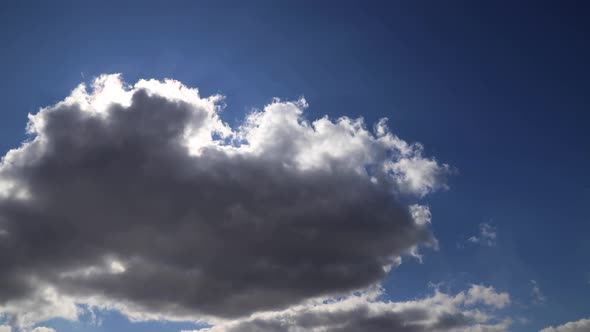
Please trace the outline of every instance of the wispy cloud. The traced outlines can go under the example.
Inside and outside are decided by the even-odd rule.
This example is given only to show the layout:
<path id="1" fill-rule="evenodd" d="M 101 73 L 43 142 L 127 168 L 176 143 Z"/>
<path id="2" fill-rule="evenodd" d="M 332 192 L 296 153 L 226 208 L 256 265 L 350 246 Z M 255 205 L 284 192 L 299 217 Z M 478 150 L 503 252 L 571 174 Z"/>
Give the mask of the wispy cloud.
<path id="1" fill-rule="evenodd" d="M 535 280 L 530 280 L 531 286 L 531 293 L 532 301 L 533 303 L 538 305 L 543 304 L 546 302 L 546 298 L 541 289 L 537 281 Z"/>
<path id="2" fill-rule="evenodd" d="M 479 234 L 471 236 L 466 240 L 470 243 L 478 244 L 491 247 L 496 245 L 497 233 L 496 227 L 493 226 L 487 223 L 481 223 L 479 226 Z"/>

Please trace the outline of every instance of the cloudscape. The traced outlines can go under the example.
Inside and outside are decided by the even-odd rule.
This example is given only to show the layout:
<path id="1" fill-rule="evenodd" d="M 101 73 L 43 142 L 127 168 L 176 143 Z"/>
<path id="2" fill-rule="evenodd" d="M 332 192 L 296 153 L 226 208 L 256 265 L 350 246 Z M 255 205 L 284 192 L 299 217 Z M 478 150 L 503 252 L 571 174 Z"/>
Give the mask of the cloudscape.
<path id="1" fill-rule="evenodd" d="M 582 5 L 518 5 L 507 12 L 499 5 L 458 2 L 447 5 L 428 1 L 421 4 L 349 1 L 337 2 L 175 2 L 169 3 L 121 3 L 0 4 L 1 34 L 10 51 L 2 56 L 0 171 L 0 332 L 140 331 L 179 332 L 590 332 L 590 305 L 588 221 L 590 147 L 587 132 L 587 55 Z"/>

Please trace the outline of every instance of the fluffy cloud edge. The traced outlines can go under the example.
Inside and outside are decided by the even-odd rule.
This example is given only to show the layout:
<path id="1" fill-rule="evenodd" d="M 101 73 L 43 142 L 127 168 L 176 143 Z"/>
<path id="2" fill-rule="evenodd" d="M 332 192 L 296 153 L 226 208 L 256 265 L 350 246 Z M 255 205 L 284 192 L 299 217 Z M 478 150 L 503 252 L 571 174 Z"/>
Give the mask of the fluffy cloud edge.
<path id="1" fill-rule="evenodd" d="M 554 327 L 553 326 L 547 327 L 538 332 L 585 332 L 590 331 L 590 318 L 582 319 L 565 323 L 565 324 Z"/>
<path id="2" fill-rule="evenodd" d="M 302 305 L 295 306 L 285 310 L 256 313 L 249 317 L 237 320 L 222 321 L 209 328 L 183 332 L 226 332 L 249 331 L 269 332 L 360 331 L 370 330 L 376 332 L 402 328 L 407 331 L 438 332 L 450 331 L 457 332 L 505 332 L 512 324 L 512 319 L 504 314 L 496 312 L 511 305 L 510 294 L 503 292 L 497 292 L 493 287 L 474 284 L 467 289 L 453 295 L 443 292 L 436 288 L 432 294 L 423 298 L 408 301 L 396 302 L 385 300 L 386 295 L 383 288 L 375 287 L 340 298 L 319 298 Z"/>

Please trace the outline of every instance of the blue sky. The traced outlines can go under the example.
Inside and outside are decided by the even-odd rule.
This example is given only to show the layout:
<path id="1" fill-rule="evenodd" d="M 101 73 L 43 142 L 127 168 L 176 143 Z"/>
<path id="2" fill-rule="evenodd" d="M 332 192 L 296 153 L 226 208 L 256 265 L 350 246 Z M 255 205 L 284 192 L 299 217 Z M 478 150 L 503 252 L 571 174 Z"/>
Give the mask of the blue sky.
<path id="1" fill-rule="evenodd" d="M 203 97 L 218 93 L 226 96 L 222 119 L 232 125 L 241 123 L 246 114 L 271 102 L 273 97 L 292 101 L 304 96 L 308 104 L 306 117 L 337 116 L 363 117 L 369 125 L 387 116 L 390 130 L 409 142 L 422 142 L 426 153 L 455 169 L 448 181 L 449 188 L 424 198 L 432 213 L 432 229 L 440 245 L 439 250 L 422 249 L 423 263 L 409 257 L 384 280 L 384 286 L 392 300 L 411 300 L 431 292 L 428 283 L 440 283 L 454 293 L 472 284 L 490 285 L 511 295 L 510 315 L 530 321 L 525 324 L 514 324 L 510 331 L 533 331 L 590 316 L 590 227 L 588 211 L 590 204 L 590 137 L 588 133 L 590 56 L 587 4 L 581 1 L 537 2 L 408 1 L 404 2 L 370 1 L 263 1 L 79 2 L 21 2 L 0 4 L 0 71 L 4 79 L 0 80 L 0 149 L 3 154 L 25 140 L 26 115 L 64 99 L 79 82 L 89 82 L 102 73 L 122 73 L 124 81 L 132 83 L 142 78 L 173 78 L 198 89 Z M 192 324 L 155 322 L 131 323 L 119 313 L 103 313 L 100 326 L 89 323 L 86 316 L 74 323 L 56 319 L 44 324 L 60 331 L 178 331 L 191 328 Z M 481 240 L 480 228 L 483 223 L 490 225 L 497 237 L 489 244 L 467 240 L 474 235 Z M 535 304 L 532 279 L 536 282 L 545 299 Z"/>

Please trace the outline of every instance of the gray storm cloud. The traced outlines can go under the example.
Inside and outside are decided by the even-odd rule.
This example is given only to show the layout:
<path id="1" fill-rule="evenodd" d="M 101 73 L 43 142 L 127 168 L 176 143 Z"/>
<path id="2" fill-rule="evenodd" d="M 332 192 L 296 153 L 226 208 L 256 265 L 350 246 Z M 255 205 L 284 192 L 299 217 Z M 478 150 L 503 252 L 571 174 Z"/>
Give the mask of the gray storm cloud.
<path id="1" fill-rule="evenodd" d="M 51 292 L 79 303 L 99 298 L 110 303 L 124 303 L 138 310 L 182 316 L 203 314 L 218 317 L 239 317 L 260 311 L 283 309 L 313 297 L 343 293 L 378 283 L 402 255 L 415 253 L 419 246 L 437 246 L 430 228 L 430 210 L 415 203 L 423 196 L 444 187 L 448 167 L 424 156 L 420 144 L 409 144 L 390 133 L 383 119 L 370 131 L 362 120 L 343 117 L 333 121 L 326 117 L 310 122 L 304 118 L 305 100 L 286 102 L 277 100 L 247 116 L 242 125 L 232 129 L 219 118 L 221 96 L 200 98 L 197 91 L 174 81 L 142 80 L 132 86 L 126 86 L 118 75 L 99 76 L 90 89 L 81 84 L 65 100 L 29 116 L 30 140 L 3 156 L 0 173 L 0 310 L 16 318 L 30 296 Z M 77 315 L 75 308 L 66 307 L 69 319 Z M 18 325 L 32 324 L 23 320 Z"/>

